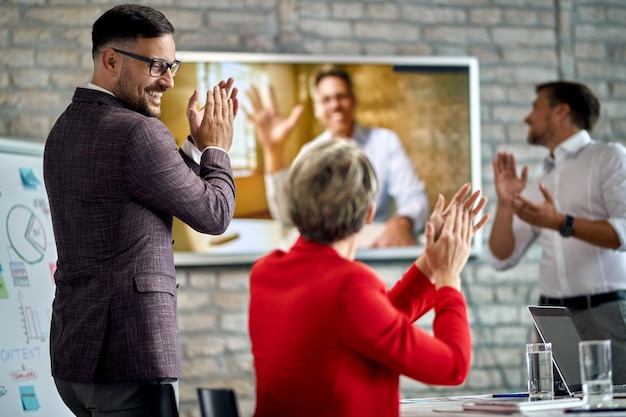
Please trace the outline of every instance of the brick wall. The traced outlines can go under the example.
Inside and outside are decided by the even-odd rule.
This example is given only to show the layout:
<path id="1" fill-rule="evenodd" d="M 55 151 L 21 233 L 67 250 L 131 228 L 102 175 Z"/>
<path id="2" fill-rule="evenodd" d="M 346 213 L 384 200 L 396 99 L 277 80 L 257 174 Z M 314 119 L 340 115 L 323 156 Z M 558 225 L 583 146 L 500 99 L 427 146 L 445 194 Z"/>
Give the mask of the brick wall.
<path id="1" fill-rule="evenodd" d="M 176 26 L 178 50 L 198 50 L 345 55 L 473 55 L 480 59 L 483 178 L 484 193 L 494 197 L 490 160 L 499 149 L 514 151 L 521 163 L 530 165 L 532 177 L 538 173 L 544 150 L 529 148 L 525 143 L 526 130 L 522 120 L 529 111 L 536 83 L 562 78 L 576 80 L 592 86 L 603 104 L 602 117 L 594 135 L 596 139 L 626 142 L 626 3 L 622 0 L 369 0 L 360 1 L 282 0 L 156 0 L 149 3 L 163 11 Z M 103 12 L 118 2 L 103 0 L 88 2 L 76 0 L 5 0 L 0 5 L 0 136 L 18 137 L 33 141 L 43 141 L 52 124 L 68 103 L 76 85 L 86 84 L 91 77 L 90 36 L 91 24 Z M 181 270 L 179 295 L 181 338 L 186 378 L 181 384 L 182 416 L 198 416 L 194 388 L 198 385 L 229 385 L 237 388 L 244 417 L 252 414 L 254 383 L 246 326 L 248 292 L 246 267 L 213 270 Z M 474 339 L 474 364 L 465 385 L 452 388 L 429 387 L 402 379 L 403 396 L 426 396 L 522 389 L 524 373 L 522 347 L 531 336 L 530 322 L 524 306 L 535 301 L 538 251 L 535 247 L 514 270 L 497 274 L 480 257 L 469 264 L 464 274 L 464 290 L 469 301 Z M 391 283 L 406 265 L 378 263 L 373 266 Z"/>

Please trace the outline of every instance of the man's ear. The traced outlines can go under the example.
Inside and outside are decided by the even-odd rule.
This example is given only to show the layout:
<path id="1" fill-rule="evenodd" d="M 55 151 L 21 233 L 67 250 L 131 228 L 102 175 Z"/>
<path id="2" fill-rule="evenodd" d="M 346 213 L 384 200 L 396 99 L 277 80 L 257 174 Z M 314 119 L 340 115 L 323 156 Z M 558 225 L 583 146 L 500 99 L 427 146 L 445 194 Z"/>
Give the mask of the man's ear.
<path id="1" fill-rule="evenodd" d="M 101 53 L 100 58 L 100 64 L 103 69 L 108 73 L 113 75 L 119 72 L 121 65 L 121 61 L 118 54 L 111 48 L 108 48 Z"/>
<path id="2" fill-rule="evenodd" d="M 556 113 L 558 117 L 560 120 L 564 120 L 571 121 L 571 110 L 570 106 L 566 103 L 559 103 L 556 107 Z"/>

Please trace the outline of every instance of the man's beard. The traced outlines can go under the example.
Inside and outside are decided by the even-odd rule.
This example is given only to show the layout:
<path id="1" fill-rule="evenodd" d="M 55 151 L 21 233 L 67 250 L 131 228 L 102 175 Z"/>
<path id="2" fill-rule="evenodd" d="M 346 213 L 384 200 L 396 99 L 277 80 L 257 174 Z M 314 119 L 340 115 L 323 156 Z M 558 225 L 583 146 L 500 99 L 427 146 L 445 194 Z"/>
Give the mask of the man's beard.
<path id="1" fill-rule="evenodd" d="M 532 145 L 538 145 L 540 142 L 540 137 L 537 135 L 529 132 L 529 133 L 527 137 L 527 142 Z"/>
<path id="2" fill-rule="evenodd" d="M 544 146 L 549 143 L 555 134 L 554 130 L 551 128 L 547 128 L 540 132 L 533 132 L 530 128 L 527 137 L 527 142 L 532 145 L 539 145 Z"/>
<path id="3" fill-rule="evenodd" d="M 133 94 L 135 87 L 129 83 L 132 78 L 130 71 L 123 67 L 118 83 L 114 87 L 114 93 L 118 99 L 125 103 L 128 108 L 148 117 L 158 117 L 161 113 L 160 107 L 150 106 L 144 89 L 144 95 L 136 96 L 138 95 Z"/>

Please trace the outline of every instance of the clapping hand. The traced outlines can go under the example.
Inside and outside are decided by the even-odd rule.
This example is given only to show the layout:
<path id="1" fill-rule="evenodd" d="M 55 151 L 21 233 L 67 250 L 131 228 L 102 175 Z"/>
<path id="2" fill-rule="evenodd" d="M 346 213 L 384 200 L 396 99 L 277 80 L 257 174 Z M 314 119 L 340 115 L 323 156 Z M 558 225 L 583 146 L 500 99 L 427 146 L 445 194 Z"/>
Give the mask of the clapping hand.
<path id="1" fill-rule="evenodd" d="M 466 183 L 456 192 L 447 207 L 444 208 L 445 204 L 445 198 L 440 194 L 429 220 L 434 225 L 435 240 L 438 238 L 443 226 L 445 218 L 450 212 L 451 208 L 455 205 L 460 205 L 470 212 L 470 221 L 474 220 L 485 206 L 487 202 L 487 198 L 481 195 L 480 190 L 476 190 L 468 197 L 471 187 L 471 183 Z M 473 234 L 481 228 L 482 228 L 489 218 L 488 212 L 473 227 Z"/>
<path id="2" fill-rule="evenodd" d="M 472 185 L 468 183 L 463 185 L 455 194 L 446 207 L 444 198 L 441 194 L 426 225 L 426 247 L 424 251 L 416 261 L 416 266 L 439 287 L 445 285 L 460 288 L 460 271 L 467 261 L 470 251 L 472 237 L 486 224 L 490 217 L 490 213 L 487 213 L 474 224 L 474 219 L 478 216 L 487 203 L 487 198 L 480 195 L 480 191 L 476 190 L 468 196 Z"/>
<path id="3" fill-rule="evenodd" d="M 226 81 L 222 81 L 211 90 L 208 90 L 206 96 L 206 104 L 198 110 L 198 102 L 199 94 L 196 89 L 188 101 L 187 114 L 191 136 L 200 151 L 210 146 L 215 146 L 223 149 L 227 151 L 231 149 L 233 138 L 233 131 L 234 119 L 238 112 L 239 104 L 237 96 L 238 92 L 237 88 L 233 88 L 234 79 L 230 78 Z"/>

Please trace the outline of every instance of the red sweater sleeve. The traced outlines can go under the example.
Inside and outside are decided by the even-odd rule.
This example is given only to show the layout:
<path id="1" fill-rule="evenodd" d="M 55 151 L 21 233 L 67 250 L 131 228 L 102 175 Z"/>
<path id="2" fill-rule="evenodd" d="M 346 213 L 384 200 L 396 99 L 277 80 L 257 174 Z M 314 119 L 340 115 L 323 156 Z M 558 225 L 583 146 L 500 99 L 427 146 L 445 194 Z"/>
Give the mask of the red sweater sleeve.
<path id="1" fill-rule="evenodd" d="M 362 271 L 357 271 L 352 278 L 345 280 L 338 303 L 341 307 L 338 324 L 341 343 L 398 373 L 428 384 L 447 385 L 455 385 L 463 382 L 469 371 L 471 359 L 471 339 L 465 300 L 460 292 L 452 288 L 445 287 L 436 291 L 428 289 L 425 293 L 419 292 L 419 288 L 424 288 L 424 280 L 414 279 L 401 280 L 388 294 L 382 282 L 373 273 L 364 275 Z M 432 298 L 435 310 L 435 315 L 432 335 L 412 324 L 412 319 L 406 312 L 407 308 L 412 313 L 423 313 L 429 303 L 424 297 Z M 402 308 L 401 312 L 394 303 Z"/>
<path id="2" fill-rule="evenodd" d="M 435 287 L 428 277 L 412 263 L 402 277 L 393 287 L 388 293 L 388 298 L 395 307 L 406 315 L 412 323 L 415 321 L 433 308 Z"/>

